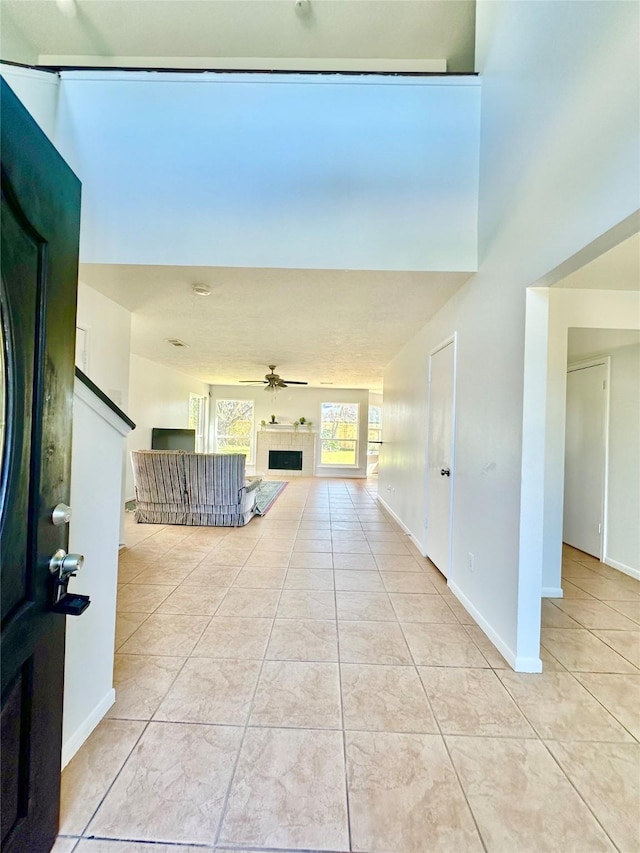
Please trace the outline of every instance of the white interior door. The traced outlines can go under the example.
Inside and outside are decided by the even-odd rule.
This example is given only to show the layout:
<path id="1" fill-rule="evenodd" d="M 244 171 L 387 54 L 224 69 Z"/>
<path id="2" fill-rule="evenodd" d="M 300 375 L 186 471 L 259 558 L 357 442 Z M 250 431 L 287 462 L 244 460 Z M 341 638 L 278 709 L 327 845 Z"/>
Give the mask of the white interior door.
<path id="1" fill-rule="evenodd" d="M 563 526 L 563 540 L 568 544 L 598 558 L 602 558 L 602 547 L 606 433 L 606 395 L 607 363 L 599 363 L 590 366 L 570 368 L 567 377 L 566 437 L 565 448 L 565 480 Z"/>
<path id="2" fill-rule="evenodd" d="M 454 345 L 453 341 L 430 356 L 430 376 L 428 430 L 428 448 L 427 555 L 443 574 L 448 577 L 450 564 L 451 520 L 451 503 L 453 468 L 453 411 L 454 389 Z"/>

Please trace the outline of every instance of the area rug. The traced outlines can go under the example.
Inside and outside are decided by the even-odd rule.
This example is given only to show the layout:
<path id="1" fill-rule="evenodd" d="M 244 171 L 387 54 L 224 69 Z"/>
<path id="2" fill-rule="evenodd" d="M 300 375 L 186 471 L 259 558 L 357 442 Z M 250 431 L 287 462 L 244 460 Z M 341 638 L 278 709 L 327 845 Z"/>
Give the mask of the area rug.
<path id="1" fill-rule="evenodd" d="M 283 481 L 262 481 L 257 490 L 256 509 L 258 515 L 264 517 L 288 483 Z"/>

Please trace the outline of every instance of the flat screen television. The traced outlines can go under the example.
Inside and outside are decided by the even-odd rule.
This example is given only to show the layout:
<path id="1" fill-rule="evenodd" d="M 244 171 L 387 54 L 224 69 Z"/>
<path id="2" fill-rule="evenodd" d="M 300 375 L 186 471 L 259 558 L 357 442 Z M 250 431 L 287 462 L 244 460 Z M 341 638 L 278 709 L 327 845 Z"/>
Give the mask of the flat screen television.
<path id="1" fill-rule="evenodd" d="M 159 428 L 152 428 L 152 438 L 151 449 L 158 450 L 174 450 L 195 451 L 195 429 L 181 429 Z"/>

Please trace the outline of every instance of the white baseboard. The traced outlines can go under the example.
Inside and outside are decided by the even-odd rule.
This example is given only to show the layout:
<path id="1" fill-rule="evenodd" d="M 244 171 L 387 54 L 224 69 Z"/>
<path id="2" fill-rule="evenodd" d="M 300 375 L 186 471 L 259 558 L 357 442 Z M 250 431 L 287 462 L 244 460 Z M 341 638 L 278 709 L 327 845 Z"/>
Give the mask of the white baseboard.
<path id="1" fill-rule="evenodd" d="M 531 658 L 517 657 L 515 653 L 494 630 L 454 582 L 448 581 L 448 587 L 473 618 L 485 634 L 515 671 L 533 673 L 542 671 L 542 664 L 540 658 Z"/>
<path id="2" fill-rule="evenodd" d="M 542 673 L 543 669 L 542 661 L 539 657 L 535 658 L 516 657 L 515 667 L 514 668 L 516 672 L 529 673 Z"/>
<path id="3" fill-rule="evenodd" d="M 115 689 L 112 687 L 78 728 L 66 741 L 62 746 L 61 765 L 61 770 L 66 766 L 87 739 L 115 702 Z"/>
<path id="4" fill-rule="evenodd" d="M 640 580 L 640 570 L 626 565 L 607 557 L 603 561 L 605 564 L 617 570 L 638 580 Z"/>
<path id="5" fill-rule="evenodd" d="M 541 591 L 541 598 L 564 598 L 562 587 L 543 587 Z"/>
<path id="6" fill-rule="evenodd" d="M 388 505 L 380 495 L 378 495 L 377 500 L 382 506 L 384 509 L 410 538 L 413 543 L 419 551 L 422 556 L 426 558 L 426 552 L 423 545 L 413 534 L 410 530 L 397 515 Z"/>

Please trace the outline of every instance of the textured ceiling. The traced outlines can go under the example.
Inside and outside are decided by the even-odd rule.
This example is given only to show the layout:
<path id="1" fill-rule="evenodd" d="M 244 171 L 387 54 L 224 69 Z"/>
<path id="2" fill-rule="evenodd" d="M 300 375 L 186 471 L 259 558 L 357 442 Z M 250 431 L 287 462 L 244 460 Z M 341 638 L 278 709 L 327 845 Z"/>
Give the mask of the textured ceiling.
<path id="1" fill-rule="evenodd" d="M 30 64 L 188 68 L 266 68 L 260 58 L 301 59 L 294 68 L 314 68 L 313 60 L 343 59 L 440 60 L 447 64 L 437 70 L 472 73 L 474 64 L 475 0 L 310 0 L 307 13 L 298 11 L 293 0 L 85 0 L 0 0 L 3 28 L 2 59 Z M 280 67 L 292 67 L 283 61 Z"/>
<path id="2" fill-rule="evenodd" d="M 257 269 L 81 264 L 80 280 L 132 311 L 132 352 L 211 384 L 233 384 L 242 379 L 260 379 L 267 371 L 267 364 L 275 364 L 283 378 L 306 381 L 314 387 L 327 382 L 339 387 L 381 390 L 383 369 L 399 350 L 445 303 L 473 273 L 435 273 L 323 270 Z M 202 298 L 192 293 L 192 284 L 200 282 L 211 286 L 212 296 Z M 177 349 L 166 342 L 171 338 L 181 339 L 189 347 Z"/>

